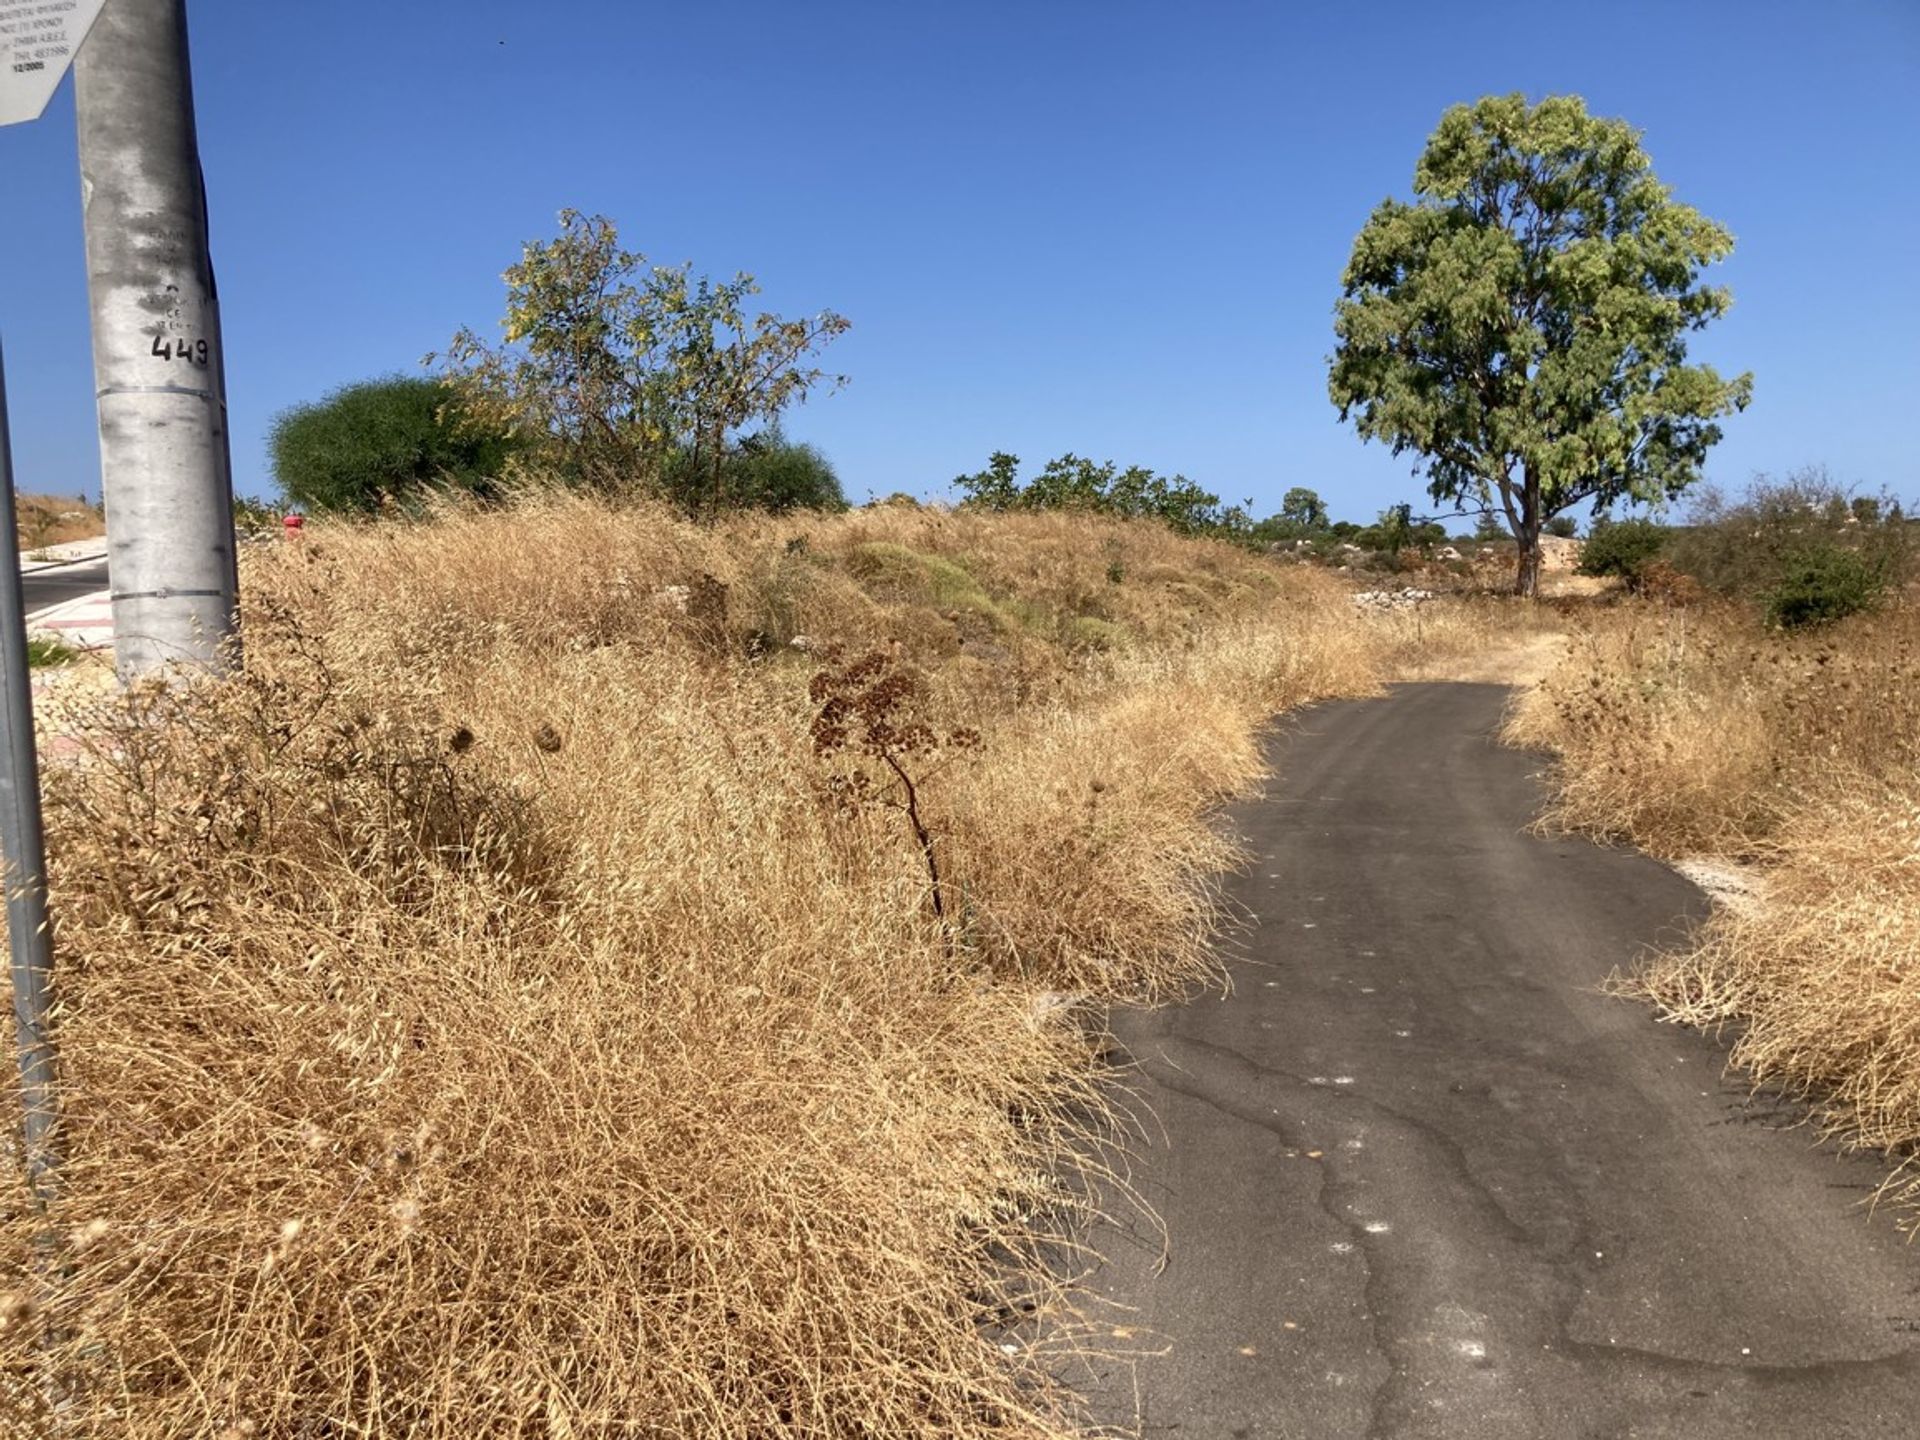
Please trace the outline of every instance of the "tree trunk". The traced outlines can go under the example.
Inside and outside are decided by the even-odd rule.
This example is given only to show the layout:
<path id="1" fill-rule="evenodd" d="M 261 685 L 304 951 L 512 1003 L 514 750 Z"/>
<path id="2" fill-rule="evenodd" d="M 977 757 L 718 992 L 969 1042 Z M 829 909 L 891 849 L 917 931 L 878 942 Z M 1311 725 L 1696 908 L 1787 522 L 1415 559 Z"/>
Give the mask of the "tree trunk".
<path id="1" fill-rule="evenodd" d="M 1541 562 L 1540 540 L 1543 522 L 1539 483 L 1530 464 L 1524 472 L 1518 528 L 1516 532 L 1518 558 L 1515 594 L 1533 600 L 1539 596 Z"/>
<path id="2" fill-rule="evenodd" d="M 1531 599 L 1538 597 L 1541 565 L 1541 555 L 1538 530 L 1533 530 L 1519 536 L 1519 551 L 1515 593 L 1519 596 Z"/>

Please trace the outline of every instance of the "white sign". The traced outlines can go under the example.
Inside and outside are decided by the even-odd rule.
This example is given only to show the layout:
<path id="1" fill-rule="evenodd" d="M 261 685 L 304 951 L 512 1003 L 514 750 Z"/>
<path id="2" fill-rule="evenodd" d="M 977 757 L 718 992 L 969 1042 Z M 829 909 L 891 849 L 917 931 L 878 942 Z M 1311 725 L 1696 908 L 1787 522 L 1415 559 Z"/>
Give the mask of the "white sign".
<path id="1" fill-rule="evenodd" d="M 102 7 L 104 0 L 0 0 L 0 126 L 35 120 L 41 115 Z"/>

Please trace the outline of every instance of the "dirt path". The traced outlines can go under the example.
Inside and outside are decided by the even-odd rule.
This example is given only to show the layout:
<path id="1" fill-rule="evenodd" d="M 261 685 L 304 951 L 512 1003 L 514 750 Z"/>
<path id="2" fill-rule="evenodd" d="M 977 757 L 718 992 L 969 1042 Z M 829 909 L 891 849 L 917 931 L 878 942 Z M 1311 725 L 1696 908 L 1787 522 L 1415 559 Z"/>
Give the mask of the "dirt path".
<path id="1" fill-rule="evenodd" d="M 1114 1321 L 1157 1355 L 1106 1370 L 1097 1386 L 1104 1417 L 1157 1437 L 1333 1437 L 1912 1437 L 1920 1423 L 1920 1249 L 1858 1208 L 1880 1172 L 1820 1150 L 1789 1113 L 1722 1075 L 1721 1049 L 1595 991 L 1605 974 L 1704 910 L 1698 890 L 1639 854 L 1524 833 L 1540 802 L 1535 760 L 1491 741 L 1506 691 L 1492 685 L 1424 684 L 1305 712 L 1279 740 L 1273 793 L 1235 816 L 1257 859 L 1232 893 L 1256 918 L 1233 968 L 1234 993 L 1122 1021 L 1159 1128 L 1135 1178 L 1168 1225 L 1164 1267 L 1157 1237 L 1109 1231 L 1097 1286 L 1137 1312 Z"/>

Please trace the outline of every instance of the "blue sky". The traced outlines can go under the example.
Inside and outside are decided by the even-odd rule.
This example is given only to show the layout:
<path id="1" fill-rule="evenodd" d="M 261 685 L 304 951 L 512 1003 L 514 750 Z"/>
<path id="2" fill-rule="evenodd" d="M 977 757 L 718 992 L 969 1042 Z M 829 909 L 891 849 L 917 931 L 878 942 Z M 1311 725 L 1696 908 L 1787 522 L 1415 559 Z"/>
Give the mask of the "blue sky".
<path id="1" fill-rule="evenodd" d="M 1341 428 L 1324 392 L 1332 306 L 1351 239 L 1380 198 L 1407 190 L 1419 150 L 1446 105 L 1491 92 L 1574 93 L 1640 127 L 1661 178 L 1736 234 L 1733 314 L 1695 342 L 1695 356 L 1756 373 L 1755 405 L 1729 422 L 1708 477 L 1736 488 L 1754 472 L 1823 462 L 1844 482 L 1920 496 L 1920 465 L 1908 428 L 1920 389 L 1920 185 L 1920 6 L 1908 0 L 1771 3 L 1556 4 L 1016 3 L 556 3 L 190 0 L 199 119 L 223 301 L 237 484 L 271 493 L 262 437 L 273 413 L 359 377 L 412 368 L 462 325 L 498 322 L 501 270 L 567 206 L 609 215 L 630 247 L 715 274 L 752 270 L 779 312 L 842 311 L 855 327 L 828 355 L 851 385 L 792 414 L 788 432 L 825 448 L 853 499 L 900 490 L 930 495 L 1001 448 L 1035 463 L 1065 450 L 1176 471 L 1267 514 L 1290 485 L 1311 485 L 1351 519 L 1423 493 L 1407 464 Z M 70 79 L 41 122 L 0 130 L 0 323 L 9 363 L 20 488 L 98 493 Z"/>

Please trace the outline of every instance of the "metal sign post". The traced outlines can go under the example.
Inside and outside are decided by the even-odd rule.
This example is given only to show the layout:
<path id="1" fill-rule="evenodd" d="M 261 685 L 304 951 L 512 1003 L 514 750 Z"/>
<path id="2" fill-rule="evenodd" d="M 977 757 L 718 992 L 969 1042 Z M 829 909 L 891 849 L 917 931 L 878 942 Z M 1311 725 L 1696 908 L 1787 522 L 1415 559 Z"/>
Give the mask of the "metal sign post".
<path id="1" fill-rule="evenodd" d="M 78 62 L 76 101 L 89 272 L 117 657 L 122 677 L 217 669 L 233 626 L 237 585 L 220 332 L 194 123 L 184 0 L 0 0 L 0 126 L 39 119 L 67 70 Z M 53 1047 L 48 1020 L 52 941 L 4 378 L 0 372 L 0 652 L 0 834 L 11 957 L 12 995 L 22 1083 L 26 1172 L 42 1204 L 54 1194 L 57 1153 Z"/>
<path id="2" fill-rule="evenodd" d="M 58 1159 L 55 1143 L 54 1051 L 48 1022 L 49 990 L 53 960 L 40 795 L 6 398 L 4 354 L 0 352 L 0 510 L 0 658 L 0 726 L 4 726 L 4 745 L 0 747 L 0 848 L 3 852 L 14 1024 L 22 1089 L 26 1173 L 36 1198 L 44 1205 L 51 1198 Z"/>
<path id="3" fill-rule="evenodd" d="M 53 1196 L 57 1164 L 54 1053 L 48 1019 L 52 950 L 41 805 L 6 398 L 4 356 L 0 355 L 0 532 L 0 740 L 0 877 L 5 885 L 12 1000 L 24 1115 L 25 1171 L 35 1197 L 44 1206 Z M 0 0 L 0 126 L 39 119 L 94 23 L 106 0 Z"/>

